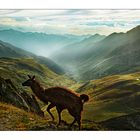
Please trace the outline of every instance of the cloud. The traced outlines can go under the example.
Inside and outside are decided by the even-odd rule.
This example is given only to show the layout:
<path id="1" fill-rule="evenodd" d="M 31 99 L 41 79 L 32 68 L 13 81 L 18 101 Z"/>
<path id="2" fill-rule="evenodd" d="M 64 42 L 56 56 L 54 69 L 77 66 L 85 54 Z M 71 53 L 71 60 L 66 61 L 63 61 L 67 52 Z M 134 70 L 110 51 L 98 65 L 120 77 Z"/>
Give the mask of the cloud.
<path id="1" fill-rule="evenodd" d="M 1 8 L 0 12 L 0 16 L 8 16 L 12 14 L 20 12 L 22 10 L 2 10 Z"/>
<path id="2" fill-rule="evenodd" d="M 34 31 L 50 33 L 58 34 L 59 33 L 63 34 L 67 33 L 74 34 L 92 34 L 96 33 L 105 34 L 109 34 L 115 31 L 116 32 L 125 32 L 130 29 L 140 24 L 140 10 L 0 10 L 0 25 L 4 27 L 17 29 L 27 31 Z"/>

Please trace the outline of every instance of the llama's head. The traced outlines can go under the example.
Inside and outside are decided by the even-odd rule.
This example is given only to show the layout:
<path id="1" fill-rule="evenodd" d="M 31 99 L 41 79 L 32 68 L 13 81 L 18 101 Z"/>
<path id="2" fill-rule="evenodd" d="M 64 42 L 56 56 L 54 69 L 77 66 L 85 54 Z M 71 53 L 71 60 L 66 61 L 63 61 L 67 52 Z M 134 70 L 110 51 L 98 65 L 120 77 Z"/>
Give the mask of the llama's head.
<path id="1" fill-rule="evenodd" d="M 35 76 L 31 77 L 32 76 L 28 75 L 29 79 L 22 83 L 22 86 L 29 86 L 30 87 L 33 83 L 35 80 Z"/>

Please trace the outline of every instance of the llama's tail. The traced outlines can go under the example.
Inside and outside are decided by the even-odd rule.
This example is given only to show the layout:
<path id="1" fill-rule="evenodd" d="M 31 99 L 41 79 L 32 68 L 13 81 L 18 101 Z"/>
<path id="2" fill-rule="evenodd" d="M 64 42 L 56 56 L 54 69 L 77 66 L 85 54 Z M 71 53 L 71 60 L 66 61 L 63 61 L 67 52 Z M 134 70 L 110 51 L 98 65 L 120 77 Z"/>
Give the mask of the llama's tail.
<path id="1" fill-rule="evenodd" d="M 89 100 L 89 96 L 85 94 L 81 94 L 80 97 L 80 98 L 84 104 L 86 102 Z"/>

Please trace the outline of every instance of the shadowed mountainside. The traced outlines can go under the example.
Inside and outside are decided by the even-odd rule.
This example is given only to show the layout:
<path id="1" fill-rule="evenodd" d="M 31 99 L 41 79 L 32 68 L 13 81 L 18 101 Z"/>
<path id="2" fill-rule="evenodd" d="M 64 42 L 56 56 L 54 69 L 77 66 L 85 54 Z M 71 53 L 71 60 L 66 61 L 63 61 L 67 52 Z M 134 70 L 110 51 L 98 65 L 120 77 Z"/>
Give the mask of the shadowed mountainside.
<path id="1" fill-rule="evenodd" d="M 37 55 L 42 55 L 46 57 L 48 57 L 49 54 L 50 56 L 53 52 L 58 50 L 63 47 L 72 43 L 81 41 L 82 40 L 88 36 L 82 36 L 66 35 L 48 34 L 44 33 L 32 32 L 23 32 L 12 29 L 8 29 L 6 30 L 0 30 L 0 40 L 10 43 L 17 47 L 28 51 L 33 53 Z"/>
<path id="2" fill-rule="evenodd" d="M 41 64 L 43 64 L 49 68 L 53 71 L 58 74 L 64 74 L 64 73 L 63 69 L 54 62 L 48 58 L 40 56 L 38 56 L 34 54 L 24 50 L 16 47 L 6 42 L 0 41 L 0 57 L 16 58 L 32 58 L 36 61 Z"/>
<path id="3" fill-rule="evenodd" d="M 63 57 L 61 53 L 56 55 L 55 59 L 56 59 L 57 63 L 64 67 L 67 70 L 68 74 L 73 75 L 73 77 L 77 80 L 87 81 L 89 80 L 96 79 L 110 75 L 116 74 L 127 73 L 138 71 L 139 71 L 140 65 L 139 61 L 140 57 L 140 45 L 139 47 L 140 41 L 140 35 L 139 37 L 140 31 L 140 26 L 138 26 L 125 33 L 113 33 L 100 41 L 95 43 L 91 43 L 90 48 L 88 45 L 84 45 L 84 40 L 82 43 L 81 47 L 81 51 L 73 51 L 74 46 L 70 48 L 69 47 L 69 51 L 65 50 L 66 51 L 62 50 L 66 57 L 66 59 L 62 59 Z M 73 56 L 74 53 L 74 58 Z"/>
<path id="4" fill-rule="evenodd" d="M 135 130 L 140 130 L 140 113 L 132 113 L 134 114 L 126 115 L 110 119 L 106 121 L 100 123 L 100 125 L 103 125 L 101 126 L 107 128 L 107 130 L 122 130 L 120 131 L 127 130 L 133 130 L 137 131 Z"/>
<path id="5" fill-rule="evenodd" d="M 93 44 L 94 44 L 104 39 L 106 37 L 103 35 L 96 34 L 94 35 L 93 35 L 79 42 L 74 43 L 67 46 L 64 46 L 63 49 L 61 49 L 55 53 L 54 54 L 52 57 L 52 59 L 53 59 L 59 63 L 62 64 L 64 63 L 64 65 L 66 65 L 65 62 L 67 62 L 68 66 L 69 64 L 73 64 L 76 61 L 82 61 L 84 58 L 85 53 L 87 53 L 84 51 L 90 51 L 91 48 L 92 50 Z M 66 59 L 63 59 L 64 58 Z"/>

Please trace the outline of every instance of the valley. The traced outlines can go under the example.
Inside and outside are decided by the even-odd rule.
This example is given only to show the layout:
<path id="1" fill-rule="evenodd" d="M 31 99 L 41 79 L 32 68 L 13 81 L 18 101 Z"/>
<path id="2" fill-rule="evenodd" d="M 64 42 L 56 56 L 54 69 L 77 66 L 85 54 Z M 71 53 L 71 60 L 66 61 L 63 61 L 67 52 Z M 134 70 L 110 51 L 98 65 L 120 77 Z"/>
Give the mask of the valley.
<path id="1" fill-rule="evenodd" d="M 35 75 L 37 80 L 41 83 L 42 86 L 46 88 L 60 86 L 68 88 L 80 94 L 88 94 L 90 101 L 84 104 L 84 109 L 82 113 L 82 130 L 140 130 L 140 125 L 139 121 L 140 115 L 140 61 L 139 63 L 140 57 L 140 25 L 124 33 L 113 33 L 107 36 L 98 34 L 86 36 L 73 36 L 67 35 L 63 36 L 49 35 L 38 33 L 30 33 L 32 32 L 25 33 L 13 30 L 6 30 L 0 31 L 0 82 L 0 117 L 2 121 L 0 124 L 0 130 L 79 130 L 76 123 L 73 128 L 69 128 L 69 123 L 73 121 L 73 118 L 65 109 L 62 113 L 63 122 L 61 126 L 57 127 L 56 126 L 58 119 L 57 113 L 55 108 L 51 109 L 55 117 L 55 121 L 53 123 L 47 111 L 46 112 L 47 105 L 42 102 L 37 98 L 33 96 L 31 89 L 23 87 L 22 84 L 28 78 L 27 75 Z M 34 43 L 40 46 L 42 41 L 44 43 L 47 51 L 49 51 L 49 47 L 46 46 L 48 42 L 54 43 L 58 42 L 61 47 L 57 50 L 53 50 L 53 54 L 47 56 L 41 55 L 37 52 L 41 51 L 35 47 L 27 49 L 26 47 L 31 45 L 34 39 Z M 43 111 L 45 115 L 45 118 L 40 117 L 37 111 Z M 27 46 L 23 43 L 30 41 Z M 16 37 L 10 37 L 13 33 Z M 125 126 L 121 124 L 125 122 Z M 49 36 L 48 41 L 46 38 Z M 19 42 L 15 42 L 18 40 L 19 38 Z M 10 117 L 8 119 L 8 113 Z M 12 121 L 9 119 L 12 117 Z"/>

